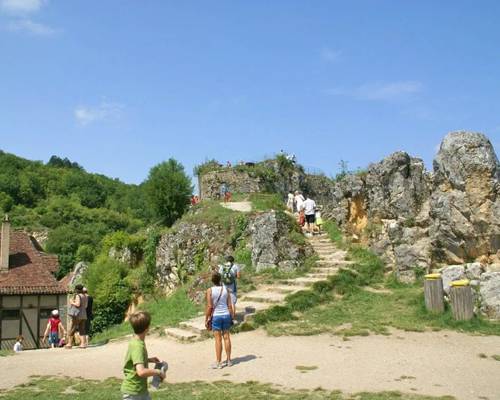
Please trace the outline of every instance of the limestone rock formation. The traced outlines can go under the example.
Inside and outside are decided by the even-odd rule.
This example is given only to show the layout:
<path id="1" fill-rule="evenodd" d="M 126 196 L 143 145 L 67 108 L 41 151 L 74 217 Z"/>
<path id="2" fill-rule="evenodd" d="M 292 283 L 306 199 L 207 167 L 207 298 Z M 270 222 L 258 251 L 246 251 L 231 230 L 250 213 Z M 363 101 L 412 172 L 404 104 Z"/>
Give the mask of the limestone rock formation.
<path id="1" fill-rule="evenodd" d="M 305 255 L 304 249 L 292 242 L 289 238 L 288 234 L 293 228 L 286 214 L 271 211 L 257 216 L 251 225 L 252 249 L 252 263 L 257 271 L 268 268 L 278 268 L 286 270 L 292 270 L 300 265 Z"/>
<path id="2" fill-rule="evenodd" d="M 413 270 L 417 267 L 426 270 L 438 265 L 459 264 L 475 261 L 490 263 L 500 261 L 500 169 L 498 159 L 490 142 L 483 134 L 467 132 L 452 132 L 445 137 L 435 161 L 433 174 L 426 171 L 422 161 L 403 152 L 396 152 L 378 163 L 370 165 L 366 172 L 351 174 L 329 184 L 317 178 L 306 177 L 305 181 L 325 207 L 325 216 L 334 219 L 345 232 L 367 244 L 390 265 L 402 281 L 411 281 L 414 277 Z"/>
<path id="3" fill-rule="evenodd" d="M 497 260 L 500 247 L 500 166 L 492 145 L 486 136 L 480 133 L 456 132 L 448 135 L 442 143 L 438 154 L 434 162 L 434 189 L 431 200 L 431 216 L 432 220 L 430 235 L 433 242 L 434 258 L 437 262 L 454 263 L 477 259 L 482 255 Z"/>

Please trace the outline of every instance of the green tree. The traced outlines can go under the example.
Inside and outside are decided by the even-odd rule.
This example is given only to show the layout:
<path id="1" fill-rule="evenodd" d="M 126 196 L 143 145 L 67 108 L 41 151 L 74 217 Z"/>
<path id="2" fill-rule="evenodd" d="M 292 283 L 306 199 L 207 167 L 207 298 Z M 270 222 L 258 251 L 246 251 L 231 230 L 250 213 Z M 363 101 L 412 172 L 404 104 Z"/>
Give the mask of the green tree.
<path id="1" fill-rule="evenodd" d="M 145 183 L 145 189 L 149 204 L 155 216 L 168 226 L 171 226 L 187 209 L 189 205 L 189 199 L 193 190 L 190 179 L 186 174 L 183 166 L 172 158 L 167 161 L 159 164 L 151 169 L 147 180 Z"/>

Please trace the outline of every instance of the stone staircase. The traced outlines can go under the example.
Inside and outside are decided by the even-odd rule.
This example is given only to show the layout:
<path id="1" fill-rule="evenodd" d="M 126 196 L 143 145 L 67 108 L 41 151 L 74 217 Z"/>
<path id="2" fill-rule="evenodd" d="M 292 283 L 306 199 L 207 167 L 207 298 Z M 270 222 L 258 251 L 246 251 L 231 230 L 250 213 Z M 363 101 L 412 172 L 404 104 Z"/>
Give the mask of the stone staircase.
<path id="1" fill-rule="evenodd" d="M 250 320 L 255 313 L 261 311 L 278 304 L 283 304 L 287 295 L 306 289 L 316 282 L 324 280 L 329 276 L 333 275 L 342 267 L 352 263 L 345 260 L 346 252 L 337 248 L 325 234 L 322 234 L 308 238 L 310 244 L 319 258 L 316 268 L 312 269 L 309 273 L 302 277 L 279 281 L 272 285 L 261 285 L 256 290 L 240 295 L 236 308 L 237 309 L 236 318 L 239 323 Z M 181 323 L 178 328 L 168 328 L 164 330 L 166 335 L 181 341 L 196 341 L 204 338 L 207 332 L 204 325 L 205 319 L 204 314 Z"/>

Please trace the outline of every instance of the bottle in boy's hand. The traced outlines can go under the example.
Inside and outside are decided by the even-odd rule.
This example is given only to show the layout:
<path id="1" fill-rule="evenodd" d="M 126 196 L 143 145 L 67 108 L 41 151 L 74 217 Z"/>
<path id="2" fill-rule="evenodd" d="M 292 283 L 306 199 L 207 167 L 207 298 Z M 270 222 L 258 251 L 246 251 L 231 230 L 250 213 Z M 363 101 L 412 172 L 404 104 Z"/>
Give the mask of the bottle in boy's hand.
<path id="1" fill-rule="evenodd" d="M 166 373 L 168 369 L 168 363 L 163 361 L 163 362 L 156 363 L 154 368 L 162 371 L 163 375 L 166 375 Z M 152 380 L 151 385 L 154 389 L 158 389 L 163 379 L 159 376 L 155 376 L 154 375 Z"/>

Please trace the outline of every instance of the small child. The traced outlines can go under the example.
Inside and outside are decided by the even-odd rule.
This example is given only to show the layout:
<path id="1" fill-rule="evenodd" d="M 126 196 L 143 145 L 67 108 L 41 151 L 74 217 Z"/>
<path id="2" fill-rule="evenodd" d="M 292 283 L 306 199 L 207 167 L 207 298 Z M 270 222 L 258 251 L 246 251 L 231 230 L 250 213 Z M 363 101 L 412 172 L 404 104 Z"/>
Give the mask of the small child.
<path id="1" fill-rule="evenodd" d="M 45 341 L 48 335 L 48 342 L 51 348 L 61 347 L 59 345 L 60 341 L 60 337 L 63 337 L 67 334 L 60 319 L 58 310 L 53 310 L 51 313 L 51 317 L 48 321 L 48 323 L 43 337 L 43 341 Z"/>
<path id="2" fill-rule="evenodd" d="M 13 351 L 17 353 L 21 352 L 23 351 L 23 347 L 22 344 L 24 339 L 22 335 L 20 335 L 16 337 L 16 342 L 13 348 Z"/>
<path id="3" fill-rule="evenodd" d="M 147 377 L 158 376 L 162 381 L 165 377 L 165 372 L 160 369 L 152 369 L 148 368 L 148 362 L 161 363 L 157 357 L 148 358 L 145 342 L 145 338 L 149 330 L 151 321 L 151 317 L 149 313 L 140 311 L 131 315 L 129 320 L 135 334 L 129 343 L 125 359 L 125 364 L 123 370 L 125 377 L 121 386 L 121 391 L 123 395 L 123 400 L 151 400 L 148 390 L 147 383 Z"/>
<path id="4" fill-rule="evenodd" d="M 315 215 L 317 231 L 319 233 L 321 233 L 321 229 L 323 224 L 323 220 L 321 216 L 321 212 L 320 210 L 316 210 Z"/>

